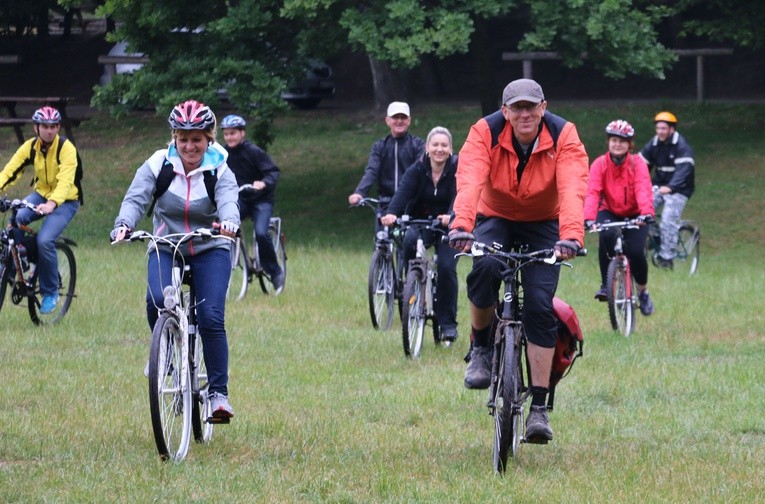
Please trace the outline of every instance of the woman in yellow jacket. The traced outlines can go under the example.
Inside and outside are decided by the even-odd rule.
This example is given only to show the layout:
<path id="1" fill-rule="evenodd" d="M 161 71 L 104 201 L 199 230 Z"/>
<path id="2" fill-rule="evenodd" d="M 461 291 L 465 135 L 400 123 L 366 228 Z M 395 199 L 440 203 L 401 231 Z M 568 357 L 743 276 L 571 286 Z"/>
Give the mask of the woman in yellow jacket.
<path id="1" fill-rule="evenodd" d="M 55 108 L 46 106 L 35 111 L 32 118 L 36 137 L 22 144 L 0 174 L 0 192 L 14 184 L 27 166 L 34 165 L 34 191 L 24 199 L 35 206 L 34 210 L 23 208 L 18 211 L 16 222 L 22 226 L 47 216 L 37 235 L 37 248 L 38 254 L 37 271 L 40 289 L 43 296 L 40 312 L 44 314 L 52 312 L 58 301 L 58 264 L 55 242 L 75 215 L 82 201 L 82 193 L 80 184 L 81 168 L 74 144 L 59 136 L 61 124 L 61 115 Z"/>

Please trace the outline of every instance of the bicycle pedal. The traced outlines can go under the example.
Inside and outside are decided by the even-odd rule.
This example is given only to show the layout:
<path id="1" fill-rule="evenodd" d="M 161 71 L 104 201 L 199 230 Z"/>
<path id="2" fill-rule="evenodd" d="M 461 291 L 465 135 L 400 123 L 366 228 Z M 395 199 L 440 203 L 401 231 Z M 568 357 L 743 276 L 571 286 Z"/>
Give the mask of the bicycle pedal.
<path id="1" fill-rule="evenodd" d="M 540 445 L 545 445 L 549 443 L 549 440 L 544 438 L 528 438 L 524 437 L 521 441 L 522 443 Z"/>
<path id="2" fill-rule="evenodd" d="M 231 417 L 214 417 L 212 416 L 207 418 L 206 422 L 210 424 L 216 425 L 219 424 L 229 424 L 231 419 L 229 418 Z"/>

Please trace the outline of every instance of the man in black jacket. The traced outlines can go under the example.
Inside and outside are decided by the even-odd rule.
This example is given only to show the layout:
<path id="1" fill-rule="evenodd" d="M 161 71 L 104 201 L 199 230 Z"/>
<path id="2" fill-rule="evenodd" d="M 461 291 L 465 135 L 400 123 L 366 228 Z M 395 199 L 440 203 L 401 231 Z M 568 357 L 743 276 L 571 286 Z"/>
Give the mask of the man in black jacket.
<path id="1" fill-rule="evenodd" d="M 654 171 L 652 181 L 654 188 L 654 206 L 656 210 L 663 206 L 661 217 L 661 240 L 659 258 L 659 266 L 672 269 L 678 237 L 683 209 L 695 190 L 695 164 L 693 150 L 684 137 L 676 131 L 677 119 L 671 112 L 663 111 L 654 117 L 656 135 L 644 147 L 640 155 Z"/>
<path id="2" fill-rule="evenodd" d="M 236 176 L 237 183 L 240 187 L 239 206 L 242 220 L 248 217 L 253 219 L 253 223 L 261 265 L 271 279 L 277 295 L 284 289 L 285 275 L 278 263 L 268 230 L 273 211 L 275 187 L 280 173 L 278 167 L 264 150 L 245 139 L 246 120 L 237 115 L 228 115 L 220 122 L 228 155 L 227 163 Z M 249 186 L 250 189 L 241 190 L 242 186 Z"/>
<path id="3" fill-rule="evenodd" d="M 409 134 L 408 130 L 411 123 L 410 106 L 404 102 L 392 102 L 388 107 L 385 121 L 390 129 L 390 134 L 374 143 L 369 158 L 363 177 L 352 194 L 348 198 L 350 205 L 356 205 L 362 198 L 367 196 L 373 185 L 377 184 L 378 196 L 383 200 L 390 200 L 394 193 L 406 169 L 424 154 L 424 140 Z"/>

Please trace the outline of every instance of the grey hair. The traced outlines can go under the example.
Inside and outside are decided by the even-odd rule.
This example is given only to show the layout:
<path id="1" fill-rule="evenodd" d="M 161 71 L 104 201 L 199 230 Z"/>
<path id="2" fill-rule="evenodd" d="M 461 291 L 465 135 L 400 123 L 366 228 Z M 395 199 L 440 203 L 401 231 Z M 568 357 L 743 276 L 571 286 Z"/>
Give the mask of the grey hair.
<path id="1" fill-rule="evenodd" d="M 449 130 L 442 126 L 436 126 L 429 132 L 426 138 L 426 146 L 430 143 L 431 138 L 436 134 L 443 134 L 448 137 L 450 146 L 453 144 L 452 136 Z"/>

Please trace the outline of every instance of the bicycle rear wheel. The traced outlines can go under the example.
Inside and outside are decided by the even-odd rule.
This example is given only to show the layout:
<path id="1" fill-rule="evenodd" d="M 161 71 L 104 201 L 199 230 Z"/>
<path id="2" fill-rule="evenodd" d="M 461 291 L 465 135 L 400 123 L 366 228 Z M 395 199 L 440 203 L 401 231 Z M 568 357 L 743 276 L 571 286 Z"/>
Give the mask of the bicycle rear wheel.
<path id="1" fill-rule="evenodd" d="M 155 324 L 151 344 L 149 364 L 149 403 L 154 437 L 160 457 L 164 460 L 170 459 L 176 461 L 184 459 L 188 452 L 192 426 L 192 400 L 190 379 L 187 365 L 182 362 L 182 346 L 187 344 L 175 316 L 164 312 Z"/>
<path id="2" fill-rule="evenodd" d="M 634 302 L 635 290 L 634 283 L 625 258 L 619 257 L 614 257 L 609 264 L 607 272 L 608 303 L 609 315 L 612 327 L 616 331 L 618 331 L 626 337 L 629 337 L 634 328 Z"/>
<path id="3" fill-rule="evenodd" d="M 67 312 L 74 296 L 76 280 L 76 265 L 73 252 L 69 245 L 57 240 L 55 247 L 57 254 L 58 280 L 58 290 L 59 300 L 54 310 L 46 315 L 40 312 L 42 296 L 36 272 L 33 281 L 33 291 L 28 298 L 28 310 L 32 322 L 37 325 L 53 324 L 59 321 Z"/>
<path id="4" fill-rule="evenodd" d="M 686 223 L 679 228 L 675 262 L 684 262 L 689 275 L 694 275 L 698 269 L 700 253 L 700 233 L 694 225 Z"/>
<path id="5" fill-rule="evenodd" d="M 194 437 L 197 442 L 204 443 L 209 442 L 212 437 L 213 431 L 213 424 L 205 420 L 211 416 L 210 403 L 208 391 L 209 385 L 203 351 L 203 346 L 201 336 L 197 334 L 194 338 L 194 354 L 190 358 L 190 364 L 193 365 L 192 369 L 191 379 L 193 395 L 192 400 L 192 429 Z"/>
<path id="6" fill-rule="evenodd" d="M 417 268 L 410 268 L 405 282 L 402 313 L 402 336 L 404 352 L 406 356 L 415 358 L 419 357 L 421 351 L 426 318 L 425 309 L 425 280 L 421 270 Z"/>
<path id="7" fill-rule="evenodd" d="M 228 301 L 234 299 L 238 301 L 244 298 L 248 289 L 249 279 L 249 274 L 247 266 L 246 253 L 244 243 L 239 237 L 234 244 L 231 251 L 231 266 L 232 268 L 226 297 Z"/>
<path id="8" fill-rule="evenodd" d="M 276 257 L 277 263 L 283 272 L 286 286 L 287 270 L 287 259 L 285 247 L 285 238 L 284 233 L 279 234 L 279 229 L 274 223 L 269 226 L 268 232 L 271 239 Z M 262 289 L 265 294 L 275 295 L 276 290 L 270 278 L 267 278 L 266 274 L 262 274 L 258 277 Z"/>
<path id="9" fill-rule="evenodd" d="M 521 349 L 516 343 L 516 333 L 512 326 L 505 327 L 504 339 L 500 345 L 500 362 L 498 367 L 499 373 L 497 377 L 496 394 L 494 399 L 495 409 L 494 413 L 495 427 L 493 459 L 495 471 L 499 473 L 505 472 L 508 458 L 517 456 L 523 437 L 523 409 L 521 401 L 522 387 L 522 374 Z"/>
<path id="10" fill-rule="evenodd" d="M 385 251 L 378 249 L 373 253 L 370 268 L 368 280 L 368 297 L 370 314 L 373 327 L 379 330 L 385 330 L 389 329 L 393 321 L 394 299 L 395 294 L 393 265 L 389 254 Z"/>

